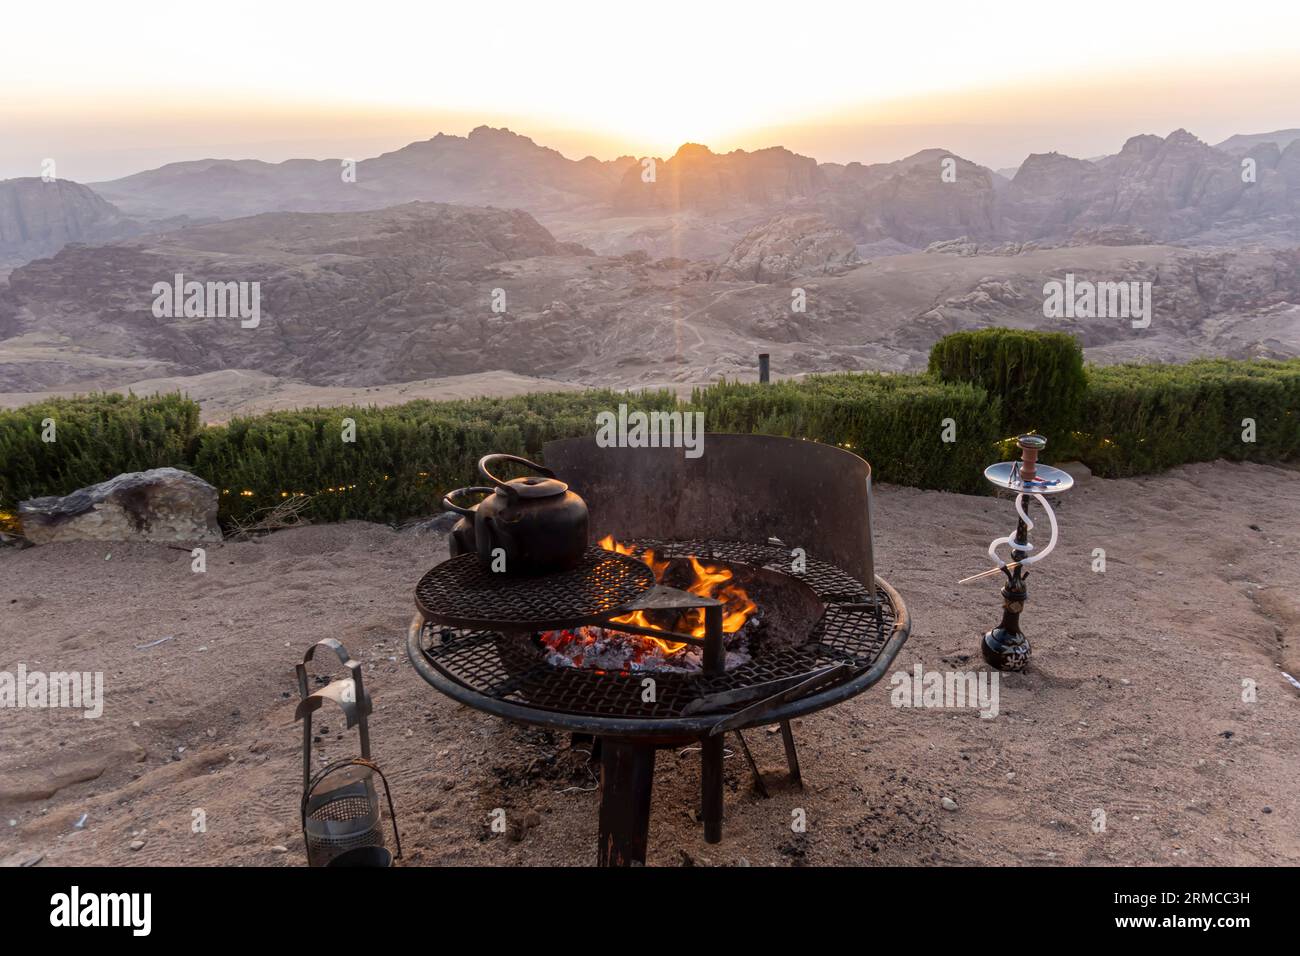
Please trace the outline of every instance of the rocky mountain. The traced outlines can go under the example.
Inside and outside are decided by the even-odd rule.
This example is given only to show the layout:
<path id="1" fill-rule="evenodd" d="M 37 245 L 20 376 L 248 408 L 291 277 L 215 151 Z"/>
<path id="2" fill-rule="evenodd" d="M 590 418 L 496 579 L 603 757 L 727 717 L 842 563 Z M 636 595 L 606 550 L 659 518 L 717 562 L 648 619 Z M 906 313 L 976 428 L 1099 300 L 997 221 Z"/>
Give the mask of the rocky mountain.
<path id="1" fill-rule="evenodd" d="M 95 388 L 247 370 L 249 375 L 345 390 L 481 373 L 496 370 L 572 383 L 687 387 L 723 376 L 752 376 L 757 352 L 769 352 L 778 375 L 842 369 L 905 369 L 923 366 L 930 344 L 947 331 L 991 325 L 1062 330 L 1079 335 L 1093 360 L 1185 359 L 1195 355 L 1300 355 L 1300 250 L 1199 251 L 1159 244 L 1105 245 L 1136 233 L 1088 232 L 1080 244 L 940 242 L 933 253 L 904 253 L 855 263 L 854 243 L 830 222 L 811 213 L 780 213 L 738 240 L 721 269 L 675 257 L 603 256 L 559 240 L 524 211 L 416 202 L 383 210 L 348 213 L 270 213 L 91 246 L 76 244 L 15 270 L 0 290 L 0 393 Z M 1128 318 L 1058 319 L 1044 317 L 1044 285 L 1071 275 L 1080 281 L 1152 283 L 1150 327 L 1136 331 Z M 254 326 L 209 308 L 200 295 L 193 312 L 171 295 L 178 276 L 183 284 L 256 283 L 260 319 Z M 807 307 L 793 309 L 789 281 L 797 276 Z"/>
<path id="2" fill-rule="evenodd" d="M 616 213 L 655 213 L 693 211 L 716 213 L 756 206 L 772 207 L 813 195 L 823 185 L 816 161 L 778 146 L 749 153 L 740 149 L 726 154 L 715 154 L 704 145 L 684 144 L 669 160 L 646 159 L 626 170 L 611 201 Z"/>
<path id="3" fill-rule="evenodd" d="M 781 212 L 817 213 L 852 237 L 864 255 L 896 254 L 963 237 L 975 242 L 1065 240 L 1082 230 L 1115 227 L 1141 229 L 1157 240 L 1209 244 L 1243 240 L 1286 243 L 1300 221 L 1300 141 L 1285 132 L 1234 137 L 1213 148 L 1182 129 L 1163 137 L 1146 134 L 1131 138 L 1117 154 L 1091 160 L 1050 153 L 1030 155 L 1009 178 L 943 149 L 927 149 L 889 164 L 823 164 L 780 147 L 718 154 L 700 144 L 686 144 L 668 159 L 571 160 L 509 130 L 479 127 L 465 137 L 442 135 L 345 167 L 342 160 L 295 160 L 274 164 L 251 160 L 212 160 L 178 163 L 96 186 L 103 196 L 134 217 L 230 218 L 268 211 L 354 211 L 420 201 L 522 207 L 559 237 L 580 242 L 603 253 L 645 252 L 650 255 L 723 260 L 744 233 Z M 1253 162 L 1253 181 L 1242 171 L 1245 158 Z"/>
<path id="4" fill-rule="evenodd" d="M 1250 134 L 1236 134 L 1215 145 L 1215 148 L 1235 155 L 1242 155 L 1256 147 L 1267 143 L 1271 143 L 1277 146 L 1279 151 L 1284 150 L 1293 142 L 1300 139 L 1300 129 L 1286 129 L 1274 131 L 1270 133 Z"/>
<path id="5" fill-rule="evenodd" d="M 933 241 L 963 236 L 993 239 L 1002 235 L 997 195 L 1002 177 L 947 150 L 928 149 L 891 163 L 824 168 L 829 187 L 813 204 L 837 225 L 865 244 L 891 239 L 908 247 L 922 248 Z"/>
<path id="6" fill-rule="evenodd" d="M 140 227 L 86 186 L 66 180 L 47 181 L 33 177 L 0 181 L 0 267 L 16 266 L 42 256 L 53 254 L 69 242 L 100 242 L 138 232 Z"/>
<path id="7" fill-rule="evenodd" d="M 72 342 L 110 366 L 117 364 L 145 374 L 194 374 L 236 367 L 264 370 L 313 382 L 396 381 L 419 377 L 417 367 L 443 374 L 476 371 L 490 345 L 482 338 L 489 327 L 501 331 L 501 341 L 518 320 L 498 264 L 541 256 L 583 258 L 589 251 L 557 241 L 530 216 L 520 211 L 415 203 L 373 213 L 269 213 L 99 246 L 67 246 L 57 256 L 16 269 L 0 292 L 0 339 L 28 335 L 40 342 Z M 158 316 L 156 283 L 171 285 L 179 274 L 185 283 L 255 283 L 260 322 L 249 329 L 234 315 L 187 315 L 166 305 L 167 315 Z M 40 347 L 0 366 L 7 390 L 78 382 L 88 370 L 73 357 L 54 356 Z M 579 343 L 534 341 L 518 339 L 521 368 L 544 365 L 547 353 L 577 347 Z"/>
<path id="8" fill-rule="evenodd" d="M 777 216 L 755 228 L 745 235 L 713 274 L 714 278 L 770 282 L 786 280 L 798 276 L 821 276 L 841 274 L 861 262 L 852 238 L 819 215 L 791 213 Z"/>
<path id="9" fill-rule="evenodd" d="M 1103 188 L 1101 171 L 1094 163 L 1054 153 L 1030 155 L 1017 170 L 1001 202 L 1004 229 L 1018 237 L 1034 238 L 1067 232 L 1073 222 L 1089 208 Z"/>
<path id="10" fill-rule="evenodd" d="M 538 212 L 607 202 L 623 171 L 635 162 L 629 157 L 604 163 L 591 157 L 576 162 L 509 130 L 480 126 L 464 137 L 441 134 L 377 157 L 356 161 L 354 171 L 343 159 L 291 160 L 275 164 L 252 160 L 206 160 L 176 163 L 94 186 L 101 194 L 131 214 L 145 217 L 184 216 L 229 218 L 269 211 L 330 211 L 376 209 L 412 201 L 449 202 L 523 207 Z"/>
<path id="11" fill-rule="evenodd" d="M 1238 225 L 1284 233 L 1300 221 L 1300 180 L 1295 173 L 1300 161 L 1300 143 L 1293 143 L 1284 154 L 1270 143 L 1252 148 L 1257 163 L 1252 182 L 1239 160 L 1204 143 L 1183 129 L 1163 138 L 1149 134 L 1130 138 L 1118 154 L 1094 163 L 1051 154 L 1030 157 L 1019 170 L 1004 198 L 1008 229 L 1015 238 L 1027 239 L 1063 236 L 1081 229 L 1120 226 L 1136 227 L 1163 241 L 1189 239 L 1218 227 Z"/>

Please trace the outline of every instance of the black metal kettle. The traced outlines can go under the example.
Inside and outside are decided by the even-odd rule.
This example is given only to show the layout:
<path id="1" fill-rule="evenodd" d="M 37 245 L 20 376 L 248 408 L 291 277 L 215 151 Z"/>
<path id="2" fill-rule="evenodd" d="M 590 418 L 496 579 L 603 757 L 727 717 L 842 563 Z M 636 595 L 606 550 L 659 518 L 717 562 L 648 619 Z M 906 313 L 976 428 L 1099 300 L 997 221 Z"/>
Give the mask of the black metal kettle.
<path id="1" fill-rule="evenodd" d="M 453 556 L 474 552 L 482 565 L 516 575 L 568 569 L 578 565 L 588 546 L 588 509 L 586 503 L 547 468 L 515 455 L 491 454 L 480 458 L 477 469 L 493 486 L 476 486 L 453 490 L 443 497 L 443 507 L 463 516 L 451 532 L 450 549 Z M 530 476 L 503 481 L 487 470 L 492 462 L 516 462 L 545 477 Z M 491 492 L 476 507 L 468 508 L 454 504 L 453 497 L 474 492 Z"/>

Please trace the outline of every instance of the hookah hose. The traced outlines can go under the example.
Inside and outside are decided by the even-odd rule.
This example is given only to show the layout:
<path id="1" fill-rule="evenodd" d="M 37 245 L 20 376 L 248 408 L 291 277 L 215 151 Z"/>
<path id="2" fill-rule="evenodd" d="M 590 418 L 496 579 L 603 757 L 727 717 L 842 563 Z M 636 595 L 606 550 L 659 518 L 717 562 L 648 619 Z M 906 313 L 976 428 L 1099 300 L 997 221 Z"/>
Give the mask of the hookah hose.
<path id="1" fill-rule="evenodd" d="M 1014 567 L 1024 567 L 1040 560 L 1050 554 L 1056 545 L 1058 538 L 1058 527 L 1053 510 L 1041 494 L 1032 493 L 1033 497 L 1038 501 L 1047 514 L 1051 530 L 1051 536 L 1047 546 L 1042 551 L 1015 562 L 1004 562 L 997 556 L 996 549 L 1004 544 L 1009 546 L 1014 550 L 1029 551 L 1034 546 L 1028 542 L 1022 542 L 1027 547 L 1018 547 L 1014 539 L 1016 533 L 996 539 L 989 544 L 988 555 L 998 566 L 960 580 L 957 584 L 964 584 L 987 577 Z M 1023 506 L 1024 492 L 1017 495 L 1015 504 L 1018 515 L 1025 525 L 1026 533 L 1034 527 L 1034 523 L 1025 512 Z"/>
<path id="2" fill-rule="evenodd" d="M 1042 551 L 1029 555 L 1014 564 L 1020 567 L 1025 567 L 1038 561 L 1050 554 L 1056 545 L 1058 538 L 1058 527 L 1054 512 L 1043 495 L 1032 492 L 1032 496 L 1044 510 L 1048 518 L 1051 531 L 1049 542 Z M 1008 567 L 1008 563 L 1001 560 L 996 553 L 998 548 L 1004 544 L 1015 550 L 1030 551 L 1034 546 L 1028 542 L 1015 542 L 1016 531 L 1010 535 L 998 538 L 991 542 L 988 549 L 988 555 L 1000 566 L 990 571 L 1002 570 Z M 1024 524 L 1027 532 L 1033 530 L 1034 524 L 1024 509 L 1023 502 L 1026 495 L 1020 492 L 1015 499 L 1015 506 L 1018 516 Z"/>

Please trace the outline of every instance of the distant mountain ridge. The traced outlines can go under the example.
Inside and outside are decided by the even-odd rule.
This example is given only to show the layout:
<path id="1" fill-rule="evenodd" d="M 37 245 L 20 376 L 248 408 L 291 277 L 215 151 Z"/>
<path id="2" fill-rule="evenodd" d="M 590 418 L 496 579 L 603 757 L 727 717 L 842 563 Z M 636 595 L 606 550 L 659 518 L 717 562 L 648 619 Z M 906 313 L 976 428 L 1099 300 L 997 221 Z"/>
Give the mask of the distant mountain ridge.
<path id="1" fill-rule="evenodd" d="M 171 164 L 92 187 L 127 213 L 142 216 L 179 215 L 226 218 L 272 211 L 343 211 L 381 208 L 411 201 L 454 202 L 468 205 L 487 204 L 545 210 L 586 203 L 606 203 L 623 170 L 636 161 L 629 157 L 604 163 L 591 157 L 575 162 L 510 130 L 480 126 L 464 137 L 440 134 L 373 158 L 356 161 L 352 170 L 344 159 L 309 160 L 295 159 L 273 164 L 255 160 L 205 160 Z"/>
<path id="2" fill-rule="evenodd" d="M 888 164 L 824 164 L 781 147 L 721 154 L 689 142 L 668 158 L 572 161 L 509 130 L 478 127 L 466 137 L 442 135 L 357 163 L 355 184 L 342 181 L 339 160 L 285 162 L 223 161 L 171 165 L 95 187 L 128 214 L 228 217 L 271 210 L 341 210 L 378 208 L 412 200 L 523 207 L 554 229 L 562 219 L 631 216 L 689 216 L 710 218 L 767 217 L 782 211 L 819 213 L 862 244 L 890 241 L 913 249 L 964 235 L 977 240 L 1067 239 L 1075 230 L 1122 225 L 1143 229 L 1158 240 L 1181 240 L 1222 223 L 1300 217 L 1300 136 L 1284 132 L 1233 137 L 1213 148 L 1182 128 L 1164 137 L 1147 134 L 1131 137 L 1118 153 L 1093 161 L 1052 153 L 1030 155 L 1010 178 L 942 149 L 927 149 Z M 1244 181 L 1237 149 L 1257 160 L 1256 182 Z M 744 221 L 740 233 L 757 224 Z"/>
<path id="3" fill-rule="evenodd" d="M 65 182 L 39 193 L 37 179 L 0 182 L 0 267 L 55 253 L 65 242 L 94 242 L 176 226 L 177 222 L 221 220 L 270 212 L 372 211 L 414 201 L 524 209 L 561 239 L 576 240 L 604 254 L 634 251 L 722 261 L 741 237 L 779 213 L 819 215 L 851 237 L 865 255 L 897 253 L 962 238 L 977 242 L 1067 241 L 1077 233 L 1128 227 L 1159 241 L 1199 243 L 1250 241 L 1279 246 L 1293 244 L 1300 227 L 1300 130 L 1234 136 L 1213 148 L 1181 128 L 1164 137 L 1144 133 L 1129 139 L 1117 154 L 1088 161 L 1053 152 L 1028 156 L 1009 178 L 943 149 L 927 149 L 888 164 L 823 163 L 781 147 L 719 154 L 700 144 L 685 144 L 670 158 L 571 159 L 509 130 L 480 126 L 464 137 L 442 134 L 363 160 L 204 160 L 175 163 L 90 187 Z M 1251 160 L 1253 181 L 1243 173 L 1246 159 Z"/>
<path id="4" fill-rule="evenodd" d="M 1300 138 L 1300 129 L 1285 129 L 1268 133 L 1252 134 L 1236 134 L 1215 145 L 1216 149 L 1235 154 L 1246 152 L 1255 147 L 1267 143 L 1272 143 L 1278 147 L 1279 151 L 1284 150 L 1293 142 Z"/>

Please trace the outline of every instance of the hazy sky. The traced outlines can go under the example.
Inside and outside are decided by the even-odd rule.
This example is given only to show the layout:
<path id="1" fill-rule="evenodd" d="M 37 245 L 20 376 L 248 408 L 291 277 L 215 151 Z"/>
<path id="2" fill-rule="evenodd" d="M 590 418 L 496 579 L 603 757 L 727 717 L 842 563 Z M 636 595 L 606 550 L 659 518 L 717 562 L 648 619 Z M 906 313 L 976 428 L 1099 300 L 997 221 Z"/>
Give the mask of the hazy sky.
<path id="1" fill-rule="evenodd" d="M 412 3 L 98 2 L 67 0 L 58 4 L 10 4 L 5 11 L 4 57 L 0 60 L 0 176 L 39 175 L 42 158 L 55 158 L 59 177 L 94 182 L 174 160 L 219 156 L 278 160 L 294 156 L 362 158 L 443 132 L 462 134 L 478 124 L 506 125 L 568 155 L 669 154 L 687 140 L 719 150 L 781 144 L 824 161 L 882 161 L 936 145 L 994 167 L 1016 165 L 1028 152 L 1055 149 L 1084 157 L 1115 151 L 1130 134 L 1187 128 L 1211 143 L 1230 134 L 1300 126 L 1300 0 L 1243 3 L 1037 2 L 785 2 L 576 2 Z"/>

